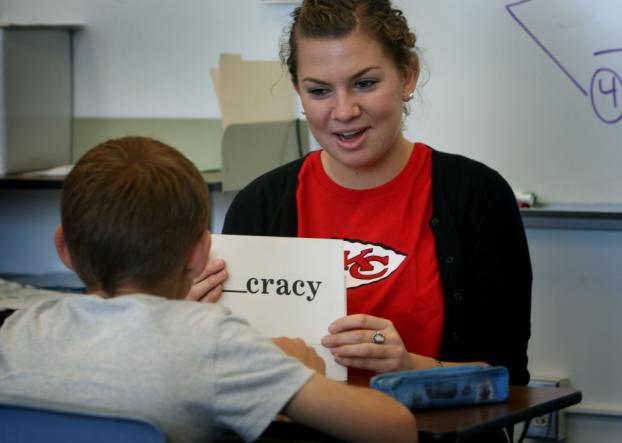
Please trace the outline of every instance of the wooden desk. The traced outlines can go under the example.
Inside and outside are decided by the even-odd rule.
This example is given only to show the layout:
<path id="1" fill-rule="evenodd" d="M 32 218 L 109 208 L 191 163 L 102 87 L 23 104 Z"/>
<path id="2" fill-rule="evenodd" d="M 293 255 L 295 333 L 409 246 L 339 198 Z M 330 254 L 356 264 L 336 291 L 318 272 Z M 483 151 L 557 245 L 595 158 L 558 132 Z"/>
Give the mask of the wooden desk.
<path id="1" fill-rule="evenodd" d="M 464 438 L 494 429 L 498 429 L 513 425 L 550 412 L 556 411 L 581 402 L 582 395 L 580 391 L 568 388 L 533 387 L 521 386 L 511 386 L 508 402 L 496 404 L 424 411 L 415 413 L 417 420 L 421 442 L 432 441 L 457 442 Z"/>
<path id="2" fill-rule="evenodd" d="M 432 410 L 416 412 L 420 443 L 433 442 L 458 442 L 481 433 L 510 426 L 550 412 L 556 411 L 580 402 L 582 395 L 580 391 L 568 388 L 532 387 L 522 386 L 511 386 L 508 402 L 496 404 Z M 274 422 L 257 442 L 275 443 L 288 441 L 293 442 L 336 442 L 338 441 L 310 428 L 291 422 Z M 221 441 L 240 441 L 233 439 L 229 440 L 225 439 Z"/>

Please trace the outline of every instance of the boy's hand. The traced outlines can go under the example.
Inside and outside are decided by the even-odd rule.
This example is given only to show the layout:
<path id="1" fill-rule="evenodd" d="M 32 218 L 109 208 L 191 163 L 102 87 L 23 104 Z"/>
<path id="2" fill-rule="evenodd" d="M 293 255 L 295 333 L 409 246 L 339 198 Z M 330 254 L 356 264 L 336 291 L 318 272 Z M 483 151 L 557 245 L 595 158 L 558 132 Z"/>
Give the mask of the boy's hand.
<path id="1" fill-rule="evenodd" d="M 217 302 L 222 294 L 224 281 L 228 278 L 225 262 L 221 259 L 208 260 L 208 261 L 203 271 L 198 277 L 193 280 L 191 289 L 185 298 L 191 300 L 202 302 Z"/>
<path id="2" fill-rule="evenodd" d="M 319 357 L 314 348 L 306 345 L 302 339 L 298 338 L 293 339 L 285 337 L 278 337 L 271 340 L 288 355 L 298 360 L 305 365 L 319 373 L 325 376 L 325 363 L 323 359 Z"/>

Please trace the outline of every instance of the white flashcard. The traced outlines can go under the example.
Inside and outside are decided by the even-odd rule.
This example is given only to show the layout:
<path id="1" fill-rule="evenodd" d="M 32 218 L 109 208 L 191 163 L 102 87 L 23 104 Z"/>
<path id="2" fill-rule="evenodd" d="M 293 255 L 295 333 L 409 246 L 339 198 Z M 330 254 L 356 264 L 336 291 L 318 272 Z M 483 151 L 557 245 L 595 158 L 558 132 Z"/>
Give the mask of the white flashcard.
<path id="1" fill-rule="evenodd" d="M 336 380 L 347 380 L 347 369 L 335 362 L 329 350 L 321 346 L 321 338 L 327 334 L 329 324 L 338 318 L 346 315 L 346 293 L 344 273 L 344 248 L 342 240 L 251 236 L 221 235 L 213 234 L 210 258 L 221 258 L 225 260 L 229 276 L 224 285 L 224 291 L 219 303 L 229 308 L 235 314 L 246 318 L 252 326 L 268 337 L 300 337 L 326 361 L 326 376 Z"/>

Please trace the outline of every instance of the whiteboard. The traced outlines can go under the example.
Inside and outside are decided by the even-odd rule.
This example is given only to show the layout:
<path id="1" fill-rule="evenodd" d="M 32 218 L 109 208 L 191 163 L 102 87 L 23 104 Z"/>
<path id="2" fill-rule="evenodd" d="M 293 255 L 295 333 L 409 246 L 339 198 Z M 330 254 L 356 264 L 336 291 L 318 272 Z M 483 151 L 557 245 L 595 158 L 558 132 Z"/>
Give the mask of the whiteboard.
<path id="1" fill-rule="evenodd" d="M 397 1 L 417 34 L 423 62 L 423 77 L 410 115 L 406 121 L 407 134 L 411 140 L 424 141 L 439 150 L 458 153 L 482 161 L 500 172 L 515 190 L 536 192 L 539 202 L 553 204 L 600 204 L 617 205 L 622 203 L 622 0 L 476 0 L 472 1 L 444 0 Z"/>
<path id="2" fill-rule="evenodd" d="M 463 154 L 483 162 L 498 170 L 516 190 L 536 192 L 541 203 L 571 204 L 622 204 L 622 122 L 618 119 L 622 110 L 622 51 L 622 0 L 394 0 L 418 35 L 428 81 L 422 85 L 405 124 L 409 139 L 423 141 L 440 150 Z M 0 0 L 0 20 L 10 22 L 85 23 L 85 30 L 75 37 L 74 115 L 78 117 L 117 118 L 219 118 L 219 107 L 208 75 L 222 52 L 241 53 L 246 60 L 276 60 L 281 32 L 289 22 L 294 3 L 270 4 L 255 0 L 238 0 L 231 2 L 202 1 L 188 2 L 182 7 L 172 0 L 134 0 L 130 2 L 95 2 L 87 0 Z"/>

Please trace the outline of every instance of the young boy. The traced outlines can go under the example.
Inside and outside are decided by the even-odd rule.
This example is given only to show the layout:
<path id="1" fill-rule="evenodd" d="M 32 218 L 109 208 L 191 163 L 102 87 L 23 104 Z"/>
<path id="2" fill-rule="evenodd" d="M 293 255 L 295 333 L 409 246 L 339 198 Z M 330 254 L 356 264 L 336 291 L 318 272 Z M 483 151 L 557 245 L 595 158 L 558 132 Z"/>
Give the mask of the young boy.
<path id="1" fill-rule="evenodd" d="M 367 388 L 356 388 L 326 379 L 321 373 L 324 362 L 299 340 L 278 339 L 273 342 L 260 336 L 242 319 L 231 315 L 224 307 L 184 300 L 193 279 L 203 271 L 210 250 L 210 235 L 207 229 L 209 192 L 197 168 L 175 149 L 149 138 L 129 137 L 101 143 L 82 157 L 65 180 L 62 194 L 61 209 L 62 223 L 54 236 L 60 259 L 83 280 L 90 294 L 45 301 L 11 315 L 0 329 L 0 393 L 115 410 L 122 414 L 146 416 L 159 426 L 173 442 L 213 440 L 219 430 L 230 429 L 249 441 L 258 438 L 278 413 L 348 441 L 413 441 L 417 427 L 412 413 L 389 397 Z"/>

